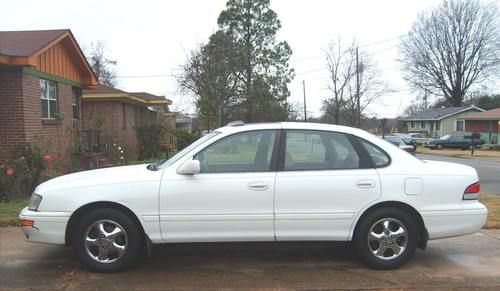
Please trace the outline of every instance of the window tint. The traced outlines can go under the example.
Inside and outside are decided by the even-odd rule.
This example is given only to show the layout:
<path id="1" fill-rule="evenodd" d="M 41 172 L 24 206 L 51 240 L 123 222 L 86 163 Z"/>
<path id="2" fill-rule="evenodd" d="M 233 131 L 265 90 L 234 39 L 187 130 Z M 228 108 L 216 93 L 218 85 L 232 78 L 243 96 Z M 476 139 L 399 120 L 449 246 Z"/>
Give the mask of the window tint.
<path id="1" fill-rule="evenodd" d="M 360 159 L 349 139 L 345 134 L 319 131 L 295 130 L 288 130 L 286 133 L 285 158 L 284 163 L 284 170 L 290 171 L 305 170 L 321 170 L 344 169 L 356 169 L 360 167 Z"/>
<path id="2" fill-rule="evenodd" d="M 376 168 L 377 167 L 384 167 L 390 164 L 390 157 L 381 149 L 373 144 L 369 142 L 359 138 L 360 143 L 362 144 L 371 158 Z"/>
<path id="3" fill-rule="evenodd" d="M 193 157 L 200 161 L 201 173 L 241 172 L 262 172 L 271 170 L 271 159 L 276 135 L 276 131 L 272 130 L 266 131 L 256 131 L 240 133 L 226 137 L 209 146 Z"/>

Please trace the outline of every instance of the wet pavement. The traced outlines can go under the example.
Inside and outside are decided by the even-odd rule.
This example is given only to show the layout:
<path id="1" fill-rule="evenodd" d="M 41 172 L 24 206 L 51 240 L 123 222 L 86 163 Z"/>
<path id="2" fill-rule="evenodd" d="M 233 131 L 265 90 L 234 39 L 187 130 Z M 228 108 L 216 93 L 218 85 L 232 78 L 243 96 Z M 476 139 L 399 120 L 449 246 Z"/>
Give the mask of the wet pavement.
<path id="1" fill-rule="evenodd" d="M 417 251 L 414 259 L 398 270 L 378 271 L 367 269 L 357 258 L 349 243 L 233 243 L 164 245 L 156 248 L 152 257 L 143 259 L 136 267 L 126 272 L 114 274 L 91 273 L 83 270 L 69 248 L 24 242 L 20 230 L 14 227 L 0 228 L 0 289 L 52 289 L 106 289 L 138 290 L 224 288 L 258 289 L 262 288 L 283 289 L 394 289 L 408 288 L 425 289 L 443 289 L 457 288 L 466 290 L 475 289 L 500 290 L 500 231 L 496 230 L 463 237 L 431 241 L 426 251 Z"/>

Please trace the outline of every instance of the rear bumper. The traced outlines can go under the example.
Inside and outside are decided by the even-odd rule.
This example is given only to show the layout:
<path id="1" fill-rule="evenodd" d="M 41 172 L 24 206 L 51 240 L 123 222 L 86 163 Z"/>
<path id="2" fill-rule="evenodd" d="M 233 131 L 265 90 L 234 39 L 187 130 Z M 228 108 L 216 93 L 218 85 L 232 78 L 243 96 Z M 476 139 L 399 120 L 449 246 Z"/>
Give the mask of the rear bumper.
<path id="1" fill-rule="evenodd" d="M 472 202 L 470 203 L 466 202 L 462 210 L 438 211 L 425 211 L 421 212 L 425 225 L 428 231 L 430 240 L 457 236 L 471 234 L 478 232 L 484 225 L 487 219 L 487 210 L 485 206 L 479 202 Z"/>
<path id="2" fill-rule="evenodd" d="M 44 212 L 30 211 L 26 206 L 19 215 L 19 219 L 35 221 L 32 227 L 25 226 L 21 227 L 27 241 L 63 245 L 65 244 L 65 236 L 66 226 L 70 217 L 71 213 L 67 212 Z"/>

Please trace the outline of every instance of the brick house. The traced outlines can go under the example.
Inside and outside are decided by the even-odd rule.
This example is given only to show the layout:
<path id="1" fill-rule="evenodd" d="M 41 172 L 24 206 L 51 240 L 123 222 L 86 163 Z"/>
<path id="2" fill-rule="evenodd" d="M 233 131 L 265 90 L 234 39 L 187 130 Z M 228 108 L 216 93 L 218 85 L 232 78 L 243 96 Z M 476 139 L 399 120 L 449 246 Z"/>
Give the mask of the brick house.
<path id="1" fill-rule="evenodd" d="M 83 53 L 70 30 L 13 31 L 0 31 L 0 160 L 6 160 L 13 157 L 23 144 L 30 143 L 37 143 L 43 151 L 51 155 L 62 164 L 70 156 L 70 148 L 73 131 L 78 127 L 81 114 L 80 96 L 83 88 L 92 88 L 96 86 L 96 78 Z"/>
<path id="2" fill-rule="evenodd" d="M 84 130 L 93 135 L 93 143 L 99 142 L 103 142 L 109 143 L 110 140 L 114 140 L 124 148 L 128 154 L 138 154 L 138 144 L 136 136 L 135 127 L 140 124 L 157 120 L 168 126 L 171 122 L 171 114 L 168 114 L 168 106 L 172 102 L 164 96 L 158 96 L 144 92 L 128 92 L 115 88 L 108 87 L 98 84 L 95 90 L 84 90 L 82 96 L 83 126 Z"/>

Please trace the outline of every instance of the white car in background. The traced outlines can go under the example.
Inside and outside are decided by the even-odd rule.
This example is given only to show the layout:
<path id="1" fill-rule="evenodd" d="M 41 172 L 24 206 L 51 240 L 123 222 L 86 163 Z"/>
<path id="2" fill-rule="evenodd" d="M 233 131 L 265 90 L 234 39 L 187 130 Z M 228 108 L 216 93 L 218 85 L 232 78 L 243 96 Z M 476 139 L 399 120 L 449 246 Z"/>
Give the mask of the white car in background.
<path id="1" fill-rule="evenodd" d="M 207 134 L 168 160 L 153 164 L 118 167 L 75 173 L 53 179 L 38 186 L 29 204 L 19 215 L 23 231 L 28 241 L 72 246 L 83 265 L 92 270 L 104 272 L 119 271 L 131 266 L 151 244 L 194 242 L 260 241 L 353 241 L 358 253 L 370 267 L 381 269 L 397 268 L 409 260 L 417 248 L 425 248 L 428 240 L 476 233 L 486 221 L 487 209 L 478 200 L 479 185 L 477 173 L 473 168 L 458 164 L 419 160 L 385 141 L 360 129 L 315 123 L 277 123 L 245 124 L 237 122 Z"/>

